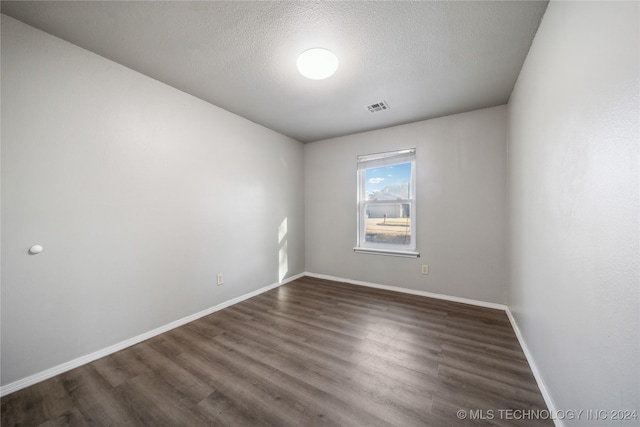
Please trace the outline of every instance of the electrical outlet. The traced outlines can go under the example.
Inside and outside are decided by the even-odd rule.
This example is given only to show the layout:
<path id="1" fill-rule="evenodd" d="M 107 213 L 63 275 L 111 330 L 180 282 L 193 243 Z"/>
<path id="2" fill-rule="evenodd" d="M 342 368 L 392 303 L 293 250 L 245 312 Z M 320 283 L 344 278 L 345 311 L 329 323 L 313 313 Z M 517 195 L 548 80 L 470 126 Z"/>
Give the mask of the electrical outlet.
<path id="1" fill-rule="evenodd" d="M 217 285 L 222 285 L 224 282 L 224 278 L 222 273 L 218 273 L 220 274 L 217 274 Z"/>
<path id="2" fill-rule="evenodd" d="M 429 266 L 427 265 L 422 265 L 422 274 L 424 275 L 428 275 L 429 273 Z"/>

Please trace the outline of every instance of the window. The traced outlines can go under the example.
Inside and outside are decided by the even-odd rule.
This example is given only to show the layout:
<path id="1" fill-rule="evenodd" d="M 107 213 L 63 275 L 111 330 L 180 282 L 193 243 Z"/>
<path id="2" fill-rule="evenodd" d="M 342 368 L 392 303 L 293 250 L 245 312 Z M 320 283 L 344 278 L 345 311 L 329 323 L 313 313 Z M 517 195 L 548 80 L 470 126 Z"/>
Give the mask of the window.
<path id="1" fill-rule="evenodd" d="M 417 257 L 415 226 L 416 209 L 415 202 L 415 148 L 398 151 L 358 156 L 357 162 L 358 184 L 358 242 L 354 250 L 358 252 L 376 253 L 399 256 Z"/>

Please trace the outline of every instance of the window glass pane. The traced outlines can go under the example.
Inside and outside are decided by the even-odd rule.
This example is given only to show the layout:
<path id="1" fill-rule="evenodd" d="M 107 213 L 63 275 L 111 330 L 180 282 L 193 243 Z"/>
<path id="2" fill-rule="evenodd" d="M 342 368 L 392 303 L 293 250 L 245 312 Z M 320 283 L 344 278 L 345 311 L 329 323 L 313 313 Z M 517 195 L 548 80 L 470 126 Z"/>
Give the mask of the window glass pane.
<path id="1" fill-rule="evenodd" d="M 373 203 L 365 203 L 365 241 L 369 243 L 380 243 L 398 245 L 407 245 L 411 244 L 411 237 L 410 204 L 392 203 L 377 204 Z"/>
<path id="2" fill-rule="evenodd" d="M 409 199 L 410 192 L 411 172 L 412 162 L 404 163 L 367 169 L 365 171 L 365 200 L 388 200 Z"/>

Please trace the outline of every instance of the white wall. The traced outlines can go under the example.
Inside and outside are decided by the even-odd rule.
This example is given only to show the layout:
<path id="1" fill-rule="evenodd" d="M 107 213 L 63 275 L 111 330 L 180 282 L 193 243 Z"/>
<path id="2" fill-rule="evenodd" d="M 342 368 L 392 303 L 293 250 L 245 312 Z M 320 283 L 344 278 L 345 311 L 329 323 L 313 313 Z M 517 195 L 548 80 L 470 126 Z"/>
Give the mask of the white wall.
<path id="1" fill-rule="evenodd" d="M 549 5 L 509 103 L 510 127 L 510 250 L 509 305 L 557 409 L 639 409 L 638 392 L 640 387 L 639 314 L 639 139 L 639 2 L 556 2 Z M 637 425 L 637 421 L 621 423 L 599 421 L 589 424 L 584 418 L 579 422 L 566 422 L 577 425 Z"/>
<path id="2" fill-rule="evenodd" d="M 505 303 L 506 265 L 506 107 L 502 106 L 312 143 L 305 146 L 306 200 L 306 271 L 355 280 L 501 304 Z M 422 257 L 415 259 L 354 253 L 356 238 L 356 159 L 358 155 L 416 147 L 417 168 L 417 249 Z M 428 277 L 421 274 L 421 263 L 431 267 Z"/>
<path id="3" fill-rule="evenodd" d="M 110 61 L 2 15 L 2 381 L 4 385 L 116 343 L 304 271 L 303 145 Z M 44 253 L 29 257 L 27 249 L 35 243 L 44 245 Z M 225 274 L 225 284 L 217 287 L 214 278 L 219 271 Z M 286 264 L 281 264 L 282 247 L 287 247 Z M 279 234 L 286 219 L 287 231 L 281 242 Z"/>

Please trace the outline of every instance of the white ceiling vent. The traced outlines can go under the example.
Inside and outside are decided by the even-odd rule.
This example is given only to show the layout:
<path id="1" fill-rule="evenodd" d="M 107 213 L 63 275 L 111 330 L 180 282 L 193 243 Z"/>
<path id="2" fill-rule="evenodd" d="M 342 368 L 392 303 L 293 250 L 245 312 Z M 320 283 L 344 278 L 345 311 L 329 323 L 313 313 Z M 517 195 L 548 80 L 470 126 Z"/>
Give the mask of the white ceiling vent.
<path id="1" fill-rule="evenodd" d="M 390 109 L 389 104 L 385 101 L 381 101 L 377 103 L 376 103 L 366 106 L 366 107 L 370 113 L 374 113 Z"/>

